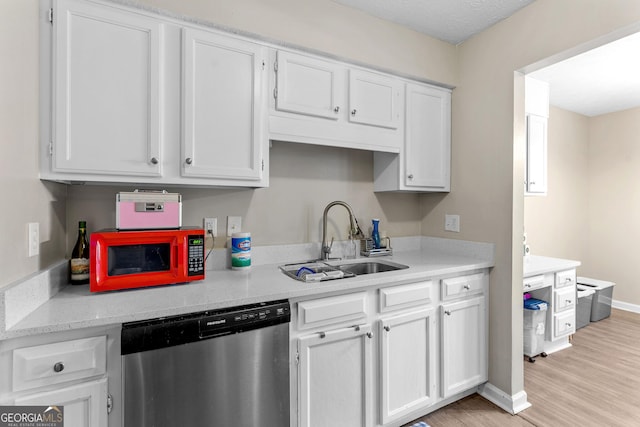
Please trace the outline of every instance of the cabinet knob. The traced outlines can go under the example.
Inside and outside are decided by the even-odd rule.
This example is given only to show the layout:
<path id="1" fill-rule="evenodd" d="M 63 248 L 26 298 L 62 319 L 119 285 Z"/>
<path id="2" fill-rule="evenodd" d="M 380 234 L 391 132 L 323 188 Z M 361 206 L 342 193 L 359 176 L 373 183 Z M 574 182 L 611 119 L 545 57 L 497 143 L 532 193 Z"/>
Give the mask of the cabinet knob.
<path id="1" fill-rule="evenodd" d="M 151 163 L 155 165 L 158 164 L 158 159 L 156 157 L 152 157 L 150 160 Z"/>
<path id="2" fill-rule="evenodd" d="M 62 362 L 58 362 L 54 364 L 53 368 L 54 372 L 58 373 L 63 371 L 64 369 L 64 365 Z"/>
<path id="3" fill-rule="evenodd" d="M 333 111 L 336 113 L 338 113 L 340 109 L 340 107 L 338 106 L 336 106 Z"/>
<path id="4" fill-rule="evenodd" d="M 390 331 L 390 327 L 389 325 L 385 325 L 383 328 L 384 330 L 388 332 Z"/>
<path id="5" fill-rule="evenodd" d="M 326 337 L 326 333 L 324 332 L 319 332 L 319 334 L 320 338 L 324 338 Z"/>
<path id="6" fill-rule="evenodd" d="M 463 287 L 464 289 L 469 290 L 470 290 L 470 286 L 469 284 L 465 284 Z"/>
<path id="7" fill-rule="evenodd" d="M 357 111 L 358 110 L 354 109 L 351 111 L 351 115 L 354 116 L 356 115 Z"/>
<path id="8" fill-rule="evenodd" d="M 568 304 L 571 304 L 572 302 L 573 301 L 568 299 L 564 301 Z"/>
<path id="9" fill-rule="evenodd" d="M 451 311 L 447 310 L 444 311 L 445 314 L 450 316 L 451 315 Z"/>
<path id="10" fill-rule="evenodd" d="M 185 163 L 189 165 L 191 165 L 193 162 L 192 158 L 186 158 Z"/>
<path id="11" fill-rule="evenodd" d="M 371 332 L 367 332 L 366 336 L 369 338 L 373 338 L 373 333 Z"/>
<path id="12" fill-rule="evenodd" d="M 412 180 L 414 177 L 414 175 L 413 174 L 409 174 L 408 177 L 408 179 Z"/>

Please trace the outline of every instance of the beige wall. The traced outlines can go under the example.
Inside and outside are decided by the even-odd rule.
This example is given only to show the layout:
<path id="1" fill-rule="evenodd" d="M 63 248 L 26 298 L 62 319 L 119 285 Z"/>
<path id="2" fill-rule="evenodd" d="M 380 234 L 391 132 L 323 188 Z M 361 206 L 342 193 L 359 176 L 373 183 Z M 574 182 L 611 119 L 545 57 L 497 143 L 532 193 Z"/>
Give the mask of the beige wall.
<path id="1" fill-rule="evenodd" d="M 38 142 L 39 130 L 38 37 L 39 31 L 37 5 L 36 0 L 1 0 L 0 5 L 0 182 L 2 190 L 2 200 L 0 212 L 0 288 L 25 276 L 39 270 L 64 257 L 65 249 L 65 187 L 57 184 L 42 184 L 38 178 Z M 29 222 L 38 222 L 40 229 L 40 256 L 28 258 L 27 232 Z"/>
<path id="2" fill-rule="evenodd" d="M 443 198 L 425 196 L 423 209 L 427 213 L 423 221 L 422 234 L 495 242 L 497 262 L 491 276 L 490 313 L 490 382 L 508 394 L 514 395 L 523 389 L 522 342 L 522 260 L 520 248 L 524 223 L 523 195 L 524 123 L 522 79 L 518 79 L 514 87 L 514 72 L 532 64 L 640 21 L 640 2 L 633 0 L 602 1 L 598 0 L 539 0 L 459 46 L 459 79 L 453 95 L 452 156 L 452 193 Z M 443 231 L 444 213 L 461 214 L 461 232 L 456 235 Z"/>
<path id="3" fill-rule="evenodd" d="M 580 260 L 584 266 L 589 264 L 588 256 L 589 238 L 589 201 L 591 196 L 589 192 L 589 118 L 585 116 L 551 106 L 548 127 L 548 192 L 546 196 L 525 196 L 525 227 L 528 242 L 534 255 L 538 255 Z M 581 267 L 580 272 L 585 268 Z"/>
<path id="4" fill-rule="evenodd" d="M 640 146 L 639 142 L 640 128 L 640 107 L 630 110 L 598 116 L 590 120 L 589 135 L 589 160 L 590 164 L 589 187 L 590 200 L 589 204 L 590 224 L 589 261 L 581 273 L 586 276 L 615 282 L 614 299 L 633 304 L 640 305 L 640 267 L 636 245 L 640 238 Z"/>

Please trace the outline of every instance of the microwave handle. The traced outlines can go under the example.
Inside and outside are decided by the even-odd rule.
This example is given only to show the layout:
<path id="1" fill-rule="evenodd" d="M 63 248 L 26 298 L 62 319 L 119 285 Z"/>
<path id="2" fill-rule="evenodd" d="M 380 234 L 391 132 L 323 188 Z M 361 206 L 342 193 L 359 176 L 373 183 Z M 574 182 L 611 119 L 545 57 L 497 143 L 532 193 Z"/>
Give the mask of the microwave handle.
<path id="1" fill-rule="evenodd" d="M 172 253 L 173 255 L 173 266 L 176 272 L 178 270 L 179 266 L 179 260 L 180 256 L 179 252 L 180 250 L 180 246 L 176 243 L 174 241 Z"/>

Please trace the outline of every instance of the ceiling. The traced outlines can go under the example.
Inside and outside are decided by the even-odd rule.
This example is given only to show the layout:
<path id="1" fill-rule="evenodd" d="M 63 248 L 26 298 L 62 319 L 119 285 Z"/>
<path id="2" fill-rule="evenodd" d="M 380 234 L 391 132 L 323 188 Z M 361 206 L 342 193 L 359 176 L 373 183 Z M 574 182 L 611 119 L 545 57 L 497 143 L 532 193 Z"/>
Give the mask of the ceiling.
<path id="1" fill-rule="evenodd" d="M 550 103 L 555 106 L 590 117 L 640 106 L 640 54 L 640 33 L 613 42 L 528 74 L 532 77 L 548 82 L 550 86 Z M 456 45 L 510 16 L 535 0 L 332 0 L 343 5 L 361 10 L 379 18 L 391 21 L 449 43 Z"/>
<path id="2" fill-rule="evenodd" d="M 449 43 L 456 45 L 464 41 L 475 34 L 510 16 L 518 10 L 533 2 L 535 0 L 334 0 L 335 2 L 364 11 L 374 16 L 391 21 Z"/>

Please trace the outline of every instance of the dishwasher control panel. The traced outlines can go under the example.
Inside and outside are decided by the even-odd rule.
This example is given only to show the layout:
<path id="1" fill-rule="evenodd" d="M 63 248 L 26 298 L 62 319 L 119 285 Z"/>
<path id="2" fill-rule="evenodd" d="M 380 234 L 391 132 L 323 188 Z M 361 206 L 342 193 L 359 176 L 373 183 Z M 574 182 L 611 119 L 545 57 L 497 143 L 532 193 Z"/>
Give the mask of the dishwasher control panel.
<path id="1" fill-rule="evenodd" d="M 121 355 L 164 348 L 187 343 L 268 327 L 290 322 L 290 305 L 288 300 L 273 301 L 187 314 L 126 323 L 122 324 L 121 339 Z"/>
<path id="2" fill-rule="evenodd" d="M 290 307 L 288 302 L 256 304 L 255 306 L 246 306 L 240 309 L 226 312 L 219 312 L 209 316 L 204 317 L 199 320 L 200 337 L 207 337 L 223 335 L 229 333 L 235 333 L 253 329 L 255 325 L 262 327 L 290 321 Z"/>

